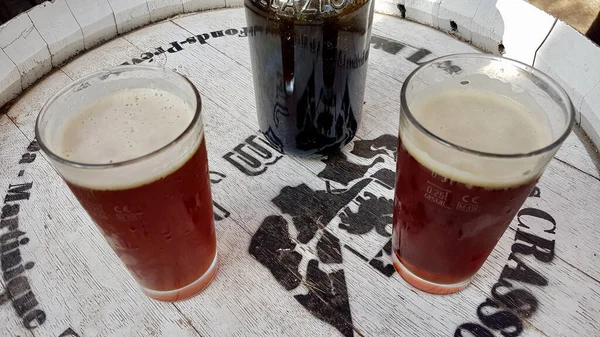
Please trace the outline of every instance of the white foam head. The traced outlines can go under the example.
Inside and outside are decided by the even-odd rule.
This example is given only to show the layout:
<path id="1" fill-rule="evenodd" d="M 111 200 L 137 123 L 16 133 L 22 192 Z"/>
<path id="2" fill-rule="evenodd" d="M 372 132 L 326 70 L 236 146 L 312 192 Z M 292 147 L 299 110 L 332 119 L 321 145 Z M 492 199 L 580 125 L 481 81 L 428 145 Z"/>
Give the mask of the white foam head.
<path id="1" fill-rule="evenodd" d="M 551 130 L 547 121 L 538 119 L 542 114 L 530 110 L 511 98 L 492 92 L 470 87 L 460 88 L 438 85 L 421 91 L 410 103 L 409 109 L 417 121 L 433 134 L 453 144 L 471 150 L 494 154 L 525 154 L 542 148 L 552 142 Z M 500 159 L 476 155 L 452 149 L 423 134 L 415 128 L 410 128 L 400 133 L 401 141 L 407 149 L 420 163 L 438 174 L 469 185 L 493 188 L 506 188 L 520 185 L 538 177 L 541 172 L 538 164 L 539 158 Z"/>
<path id="2" fill-rule="evenodd" d="M 171 143 L 183 133 L 193 120 L 196 109 L 181 98 L 167 91 L 146 88 L 144 89 L 129 89 L 101 97 L 64 121 L 53 143 L 54 150 L 57 155 L 70 161 L 85 164 L 112 164 L 142 157 L 160 149 Z M 101 172 L 97 169 L 89 169 L 85 170 L 66 167 L 58 167 L 66 180 L 83 187 L 106 190 L 130 188 L 151 182 L 167 175 L 182 166 L 196 150 L 202 139 L 202 132 L 189 148 L 170 151 L 170 154 L 163 154 L 138 162 L 134 165 L 107 169 L 112 171 Z"/>

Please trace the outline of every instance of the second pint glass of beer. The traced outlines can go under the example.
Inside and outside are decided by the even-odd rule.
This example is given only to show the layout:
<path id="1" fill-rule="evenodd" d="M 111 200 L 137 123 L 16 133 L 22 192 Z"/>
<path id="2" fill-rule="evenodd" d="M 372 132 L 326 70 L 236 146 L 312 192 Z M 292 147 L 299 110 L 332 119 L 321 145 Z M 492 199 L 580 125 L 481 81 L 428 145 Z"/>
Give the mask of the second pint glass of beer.
<path id="1" fill-rule="evenodd" d="M 408 77 L 402 88 L 393 228 L 393 259 L 396 269 L 406 281 L 417 288 L 430 293 L 443 294 L 456 292 L 466 287 L 485 261 L 538 181 L 547 165 L 570 132 L 574 119 L 573 108 L 568 96 L 560 86 L 546 75 L 526 65 L 506 59 L 482 54 L 466 54 L 442 57 L 421 66 Z"/>
<path id="2" fill-rule="evenodd" d="M 168 70 L 137 65 L 126 67 L 118 67 L 88 76 L 75 82 L 62 90 L 43 107 L 36 124 L 36 135 L 38 142 L 66 183 L 101 231 L 110 245 L 148 296 L 161 301 L 174 301 L 188 298 L 199 292 L 211 282 L 217 269 L 217 254 L 206 145 L 201 117 L 201 102 L 199 94 L 193 84 L 184 77 Z"/>

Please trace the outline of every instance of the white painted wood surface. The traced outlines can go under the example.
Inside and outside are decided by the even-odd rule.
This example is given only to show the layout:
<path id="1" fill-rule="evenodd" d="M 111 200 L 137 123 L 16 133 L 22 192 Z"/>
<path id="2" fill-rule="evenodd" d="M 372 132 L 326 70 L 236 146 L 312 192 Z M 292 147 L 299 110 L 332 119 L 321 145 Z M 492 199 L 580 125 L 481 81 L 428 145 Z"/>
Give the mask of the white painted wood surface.
<path id="1" fill-rule="evenodd" d="M 469 42 L 472 40 L 472 23 L 479 6 L 493 6 L 494 2 L 492 1 L 478 0 L 445 0 L 441 2 L 438 12 L 438 24 L 440 29 L 456 35 Z"/>
<path id="2" fill-rule="evenodd" d="M 562 85 L 570 96 L 576 109 L 580 111 L 582 107 L 583 98 L 595 88 L 600 82 L 600 49 L 577 31 L 563 22 L 559 21 L 537 53 L 534 66 L 552 77 Z M 581 121 L 579 113 L 577 119 L 578 124 Z M 598 114 L 598 107 L 594 107 L 596 114 Z"/>
<path id="3" fill-rule="evenodd" d="M 148 6 L 146 0 L 129 0 L 125 1 L 119 0 L 108 0 L 109 3 L 113 11 L 116 23 L 118 33 L 121 34 L 150 23 L 150 16 Z"/>
<path id="4" fill-rule="evenodd" d="M 150 16 L 150 21 L 155 22 L 184 12 L 183 4 L 181 0 L 147 0 L 148 8 Z"/>
<path id="5" fill-rule="evenodd" d="M 48 47 L 33 24 L 27 13 L 22 13 L 0 27 L 0 47 L 18 68 L 21 75 L 21 79 L 22 87 L 25 88 L 34 83 L 38 79 L 51 70 L 52 66 Z"/>
<path id="6" fill-rule="evenodd" d="M 23 94 L 0 120 L 0 184 L 3 198 L 10 183 L 33 182 L 30 199 L 20 202 L 19 227 L 31 241 L 20 248 L 23 261 L 36 262 L 26 273 L 39 305 L 47 315 L 45 323 L 31 331 L 36 336 L 59 336 L 69 329 L 78 336 L 339 336 L 340 331 L 312 314 L 294 298 L 314 287 L 305 276 L 309 260 L 317 258 L 315 247 L 322 231 L 312 240 L 295 248 L 303 257 L 299 267 L 304 282 L 289 292 L 273 278 L 269 270 L 248 253 L 252 237 L 268 216 L 279 215 L 288 223 L 293 239 L 296 235 L 291 216 L 283 213 L 272 201 L 286 188 L 304 184 L 314 191 L 325 190 L 327 181 L 334 188 L 344 187 L 342 183 L 317 176 L 327 167 L 322 161 L 282 157 L 262 174 L 250 178 L 223 157 L 258 133 L 247 38 L 234 34 L 208 39 L 206 44 L 184 44 L 181 51 L 162 54 L 144 61 L 140 55 L 195 35 L 230 29 L 240 30 L 245 25 L 243 8 L 196 14 L 145 27 L 97 47 L 64 65 Z M 174 69 L 188 76 L 201 91 L 210 168 L 227 176 L 213 186 L 213 200 L 227 210 L 228 216 L 216 222 L 221 268 L 215 281 L 200 296 L 175 304 L 158 303 L 145 298 L 41 152 L 32 164 L 17 164 L 33 137 L 34 122 L 40 107 L 57 89 L 90 72 L 134 60 Z M 576 129 L 539 182 L 540 197 L 528 199 L 524 207 L 532 207 L 550 214 L 557 223 L 556 234 L 542 233 L 549 223 L 531 216 L 520 219 L 531 228 L 524 230 L 556 242 L 555 258 L 549 264 L 524 255 L 518 257 L 548 280 L 548 286 L 536 286 L 514 281 L 512 289 L 524 289 L 537 299 L 538 308 L 531 316 L 518 318 L 525 329 L 518 336 L 596 336 L 600 325 L 600 271 L 598 255 L 600 212 L 596 207 L 600 184 L 597 159 L 583 134 Z M 356 197 L 338 212 L 325 228 L 341 240 L 343 264 L 318 265 L 324 271 L 344 270 L 354 336 L 453 336 L 460 325 L 468 322 L 486 326 L 477 316 L 477 307 L 492 295 L 491 290 L 506 265 L 514 266 L 509 257 L 519 223 L 515 220 L 469 288 L 451 296 L 428 296 L 407 286 L 396 273 L 387 278 L 347 248 L 345 244 L 371 260 L 388 239 L 372 232 L 359 237 L 338 228 L 345 207 L 355 212 L 358 206 Z M 375 15 L 373 34 L 380 39 L 372 44 L 362 125 L 356 139 L 342 151 L 354 164 L 372 165 L 365 177 L 383 168 L 394 170 L 393 156 L 382 154 L 367 160 L 350 153 L 357 142 L 396 134 L 399 109 L 398 97 L 401 84 L 417 63 L 449 53 L 475 51 L 472 47 L 432 29 L 392 17 Z M 10 302 L 0 304 L 0 336 L 30 336 Z M 390 199 L 393 191 L 371 184 L 362 190 Z M 497 337 L 501 330 L 488 328 Z"/>
<path id="7" fill-rule="evenodd" d="M 112 9 L 107 0 L 66 0 L 69 8 L 82 30 L 84 46 L 87 50 L 102 42 L 110 39 L 117 35 L 117 31 L 115 19 Z"/>
<path id="8" fill-rule="evenodd" d="M 586 131 L 587 134 L 595 144 L 600 144 L 600 82 L 584 97 L 582 104 L 581 113 L 581 128 Z"/>
<path id="9" fill-rule="evenodd" d="M 503 0 L 495 1 L 482 1 L 472 21 L 472 44 L 492 53 L 516 60 L 532 65 L 535 57 L 535 53 L 552 28 L 557 19 L 524 1 Z"/>
<path id="10" fill-rule="evenodd" d="M 48 46 L 51 57 L 52 65 L 55 67 L 59 66 L 72 56 L 84 50 L 84 37 L 80 27 L 70 10 L 65 0 L 56 0 L 52 2 L 45 2 L 31 9 L 28 13 L 36 28 Z"/>
<path id="11" fill-rule="evenodd" d="M 21 84 L 21 79 L 18 68 L 16 66 L 9 58 L 4 51 L 0 48 L 0 106 L 16 97 L 20 93 L 22 89 Z"/>
<path id="12" fill-rule="evenodd" d="M 182 1 L 185 14 L 208 9 L 221 8 L 226 7 L 225 0 L 184 0 Z"/>

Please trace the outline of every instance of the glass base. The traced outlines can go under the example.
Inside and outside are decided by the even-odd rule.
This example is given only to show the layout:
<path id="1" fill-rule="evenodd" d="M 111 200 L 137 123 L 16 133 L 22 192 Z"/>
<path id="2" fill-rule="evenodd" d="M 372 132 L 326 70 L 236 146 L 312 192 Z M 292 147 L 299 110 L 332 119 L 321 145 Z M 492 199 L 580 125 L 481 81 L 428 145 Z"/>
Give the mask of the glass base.
<path id="1" fill-rule="evenodd" d="M 218 269 L 218 252 L 216 252 L 214 259 L 210 266 L 202 276 L 192 283 L 184 287 L 178 289 L 166 291 L 158 291 L 147 289 L 142 287 L 142 291 L 149 297 L 158 301 L 171 302 L 184 300 L 194 296 L 204 290 L 211 282 L 214 278 Z"/>
<path id="2" fill-rule="evenodd" d="M 470 283 L 471 279 L 459 283 L 451 284 L 440 284 L 425 280 L 416 275 L 403 265 L 393 251 L 392 256 L 393 264 L 396 270 L 405 281 L 414 287 L 422 291 L 432 294 L 437 294 L 442 295 L 455 293 L 467 287 Z"/>

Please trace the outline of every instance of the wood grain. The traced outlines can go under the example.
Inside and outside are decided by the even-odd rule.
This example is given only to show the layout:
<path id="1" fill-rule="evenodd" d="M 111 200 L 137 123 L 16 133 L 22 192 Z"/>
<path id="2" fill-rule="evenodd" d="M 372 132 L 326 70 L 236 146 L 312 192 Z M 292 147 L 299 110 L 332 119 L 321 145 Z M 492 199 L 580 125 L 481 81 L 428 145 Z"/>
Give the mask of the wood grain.
<path id="1" fill-rule="evenodd" d="M 309 160 L 280 155 L 267 148 L 259 168 L 244 167 L 257 175 L 250 175 L 234 164 L 236 155 L 249 148 L 258 135 L 247 38 L 238 36 L 245 24 L 243 8 L 195 14 L 152 25 L 120 37 L 76 58 L 28 90 L 0 120 L 0 185 L 5 193 L 10 183 L 33 182 L 30 199 L 20 203 L 19 226 L 31 241 L 20 248 L 24 261 L 36 262 L 26 273 L 41 308 L 47 313 L 47 321 L 32 332 L 25 330 L 11 303 L 0 305 L 0 331 L 2 335 L 56 337 L 70 327 L 80 336 L 341 336 L 340 330 L 318 318 L 297 299 L 313 291 L 327 295 L 327 287 L 313 282 L 307 274 L 315 260 L 323 273 L 343 272 L 351 316 L 346 316 L 330 302 L 321 305 L 338 315 L 353 336 L 452 336 L 462 323 L 484 324 L 477 315 L 477 308 L 489 298 L 495 298 L 491 291 L 506 266 L 516 266 L 509 258 L 518 229 L 555 242 L 555 257 L 547 263 L 522 253 L 516 256 L 549 282 L 542 286 L 512 280 L 511 289 L 529 293 L 536 299 L 536 309 L 529 315 L 515 316 L 524 329 L 518 336 L 595 336 L 600 326 L 600 273 L 598 253 L 600 213 L 595 207 L 600 189 L 597 158 L 580 129 L 571 135 L 539 183 L 540 197 L 530 197 L 522 209 L 533 208 L 549 213 L 557 223 L 555 234 L 543 233 L 550 222 L 530 216 L 520 217 L 526 228 L 515 219 L 469 288 L 450 296 L 429 296 L 408 286 L 395 272 L 388 276 L 371 264 L 390 238 L 372 229 L 361 235 L 350 233 L 344 226 L 347 217 L 365 207 L 360 200 L 372 195 L 391 201 L 394 191 L 367 179 L 382 169 L 395 170 L 393 153 L 389 151 L 367 159 L 352 153 L 361 141 L 397 135 L 400 85 L 419 62 L 454 52 L 471 52 L 475 49 L 443 33 L 391 17 L 376 15 L 373 32 L 380 40 L 372 44 L 363 119 L 357 138 L 341 151 L 349 163 L 365 168 L 364 172 L 344 184 L 339 178 L 325 175 L 327 158 Z M 187 76 L 201 91 L 210 169 L 220 174 L 211 189 L 222 216 L 216 223 L 221 261 L 218 277 L 203 293 L 189 300 L 173 304 L 157 303 L 144 296 L 41 152 L 32 164 L 17 164 L 33 136 L 34 121 L 42 104 L 58 89 L 88 73 L 133 60 L 173 69 Z M 293 251 L 301 256 L 297 266 L 298 286 L 288 288 L 251 252 L 257 233 L 274 217 L 283 221 L 287 239 L 293 243 Z M 313 214 L 319 227 L 311 238 L 304 240 L 290 213 L 302 205 L 292 198 L 286 201 L 293 210 L 286 209 L 278 200 L 290 197 L 289 190 L 309 189 L 315 199 L 329 189 L 358 189 L 345 204 L 334 205 L 322 212 L 333 212 L 329 220 Z M 319 246 L 327 236 L 338 239 L 342 262 L 323 263 Z M 210 36 L 205 43 L 180 43 L 202 33 Z M 144 61 L 141 56 L 161 46 L 165 52 Z M 501 329 L 488 328 L 493 336 L 501 336 Z M 430 52 L 419 58 L 412 57 L 423 49 Z M 383 254 L 380 261 L 390 263 L 389 255 Z M 238 34 L 225 34 L 227 29 L 238 29 Z M 24 176 L 16 176 L 23 167 Z M 484 312 L 497 313 L 501 308 Z"/>

